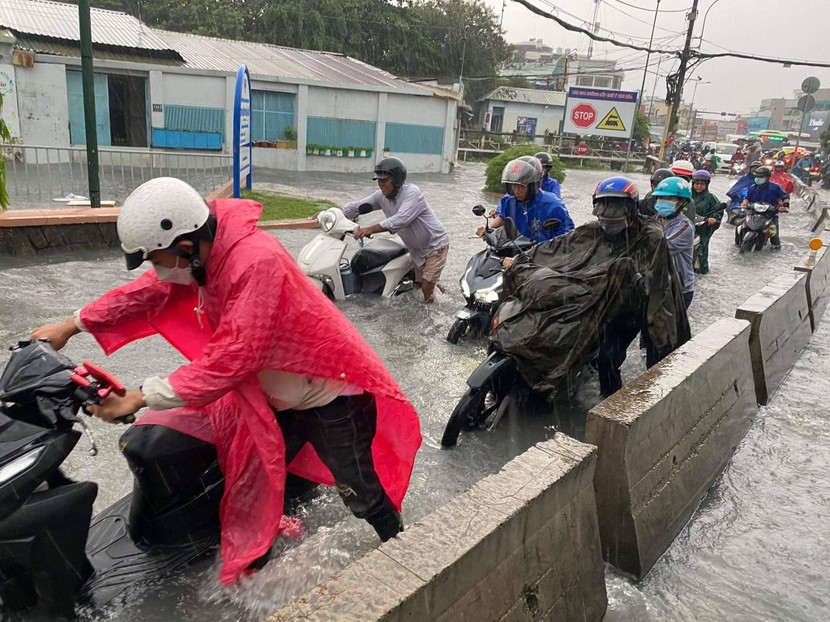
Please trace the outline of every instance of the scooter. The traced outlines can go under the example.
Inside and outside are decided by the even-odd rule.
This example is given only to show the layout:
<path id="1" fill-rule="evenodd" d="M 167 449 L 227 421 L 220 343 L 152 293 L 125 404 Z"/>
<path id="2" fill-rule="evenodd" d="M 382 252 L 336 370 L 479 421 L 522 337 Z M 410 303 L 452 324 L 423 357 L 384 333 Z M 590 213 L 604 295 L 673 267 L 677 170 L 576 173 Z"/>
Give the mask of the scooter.
<path id="1" fill-rule="evenodd" d="M 768 240 L 776 234 L 778 228 L 774 223 L 774 217 L 779 211 L 777 206 L 761 203 L 754 203 L 746 206 L 744 220 L 737 225 L 735 233 L 735 245 L 740 247 L 740 253 L 759 251 L 765 246 Z"/>
<path id="2" fill-rule="evenodd" d="M 20 341 L 13 351 L 0 380 L 0 612 L 38 613 L 50 619 L 74 617 L 76 603 L 100 608 L 129 587 L 144 581 L 155 580 L 207 556 L 217 548 L 220 532 L 219 509 L 225 486 L 214 445 L 160 426 L 132 426 L 119 441 L 135 478 L 133 492 L 92 518 L 92 511 L 98 488 L 94 482 L 74 482 L 61 473 L 60 467 L 82 435 L 74 426 L 79 423 L 90 438 L 92 455 L 98 452 L 94 441 L 78 412 L 112 393 L 124 394 L 124 387 L 110 374 L 87 361 L 78 367 L 44 341 Z M 134 435 L 136 427 L 151 428 Z"/>
<path id="3" fill-rule="evenodd" d="M 345 240 L 346 235 L 353 235 L 360 223 L 349 220 L 340 208 L 329 208 L 317 216 L 322 232 L 300 250 L 298 263 L 302 271 L 310 277 L 331 300 L 343 300 L 350 295 L 360 293 L 378 294 L 388 297 L 413 289 L 415 284 L 415 276 L 408 251 L 398 235 L 373 236 L 367 244 L 360 240 L 360 247 L 349 260 L 344 256 L 349 245 Z M 359 209 L 359 219 L 374 210 L 370 204 L 362 204 Z"/>
<path id="4" fill-rule="evenodd" d="M 491 344 L 487 357 L 467 379 L 467 389 L 450 415 L 441 440 L 442 447 L 456 446 L 461 431 L 485 428 L 492 431 L 506 415 L 525 411 L 532 405 L 532 410 L 549 409 L 547 403 L 533 392 L 522 376 L 514 359 Z M 521 304 L 513 299 L 498 307 L 494 315 L 493 326 L 514 316 L 521 310 Z M 514 240 L 519 236 L 514 223 L 509 217 L 503 227 L 506 239 Z M 582 371 L 581 369 L 567 376 L 563 383 L 571 394 Z M 556 219 L 550 219 L 544 223 L 545 228 L 557 228 L 561 223 Z M 527 256 L 524 249 L 516 248 L 518 255 Z"/>
<path id="5" fill-rule="evenodd" d="M 475 254 L 470 260 L 460 281 L 460 287 L 466 302 L 465 306 L 459 310 L 453 323 L 447 334 L 447 341 L 455 345 L 462 336 L 480 337 L 489 333 L 494 313 L 500 303 L 504 270 L 501 261 L 504 257 L 516 256 L 518 250 L 527 250 L 534 243 L 523 235 L 512 241 L 506 237 L 504 228 L 491 229 L 489 225 L 490 219 L 485 216 L 485 206 L 477 205 L 472 209 L 473 215 L 485 217 L 485 228 L 483 236 L 487 248 Z"/>

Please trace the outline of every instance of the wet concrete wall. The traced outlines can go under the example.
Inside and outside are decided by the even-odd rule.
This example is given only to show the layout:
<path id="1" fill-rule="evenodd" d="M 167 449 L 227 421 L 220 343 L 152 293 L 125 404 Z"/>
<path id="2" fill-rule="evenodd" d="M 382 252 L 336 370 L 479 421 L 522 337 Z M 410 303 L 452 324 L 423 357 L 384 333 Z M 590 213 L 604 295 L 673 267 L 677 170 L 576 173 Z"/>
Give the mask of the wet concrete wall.
<path id="1" fill-rule="evenodd" d="M 788 374 L 811 337 L 811 327 L 806 285 L 807 275 L 800 272 L 793 272 L 780 276 L 746 301 L 736 310 L 736 317 L 751 322 L 750 349 L 758 404 L 766 404 Z"/>
<path id="2" fill-rule="evenodd" d="M 558 433 L 555 439 L 540 443 L 507 464 L 500 473 L 487 477 L 455 499 L 305 595 L 266 619 L 270 622 L 304 619 L 349 621 L 386 620 L 448 621 L 465 620 L 561 620 L 599 621 L 603 618 L 607 604 L 593 486 L 596 449 Z"/>
<path id="3" fill-rule="evenodd" d="M 586 441 L 598 446 L 598 461 L 594 479 L 602 544 L 603 556 L 608 562 L 638 577 L 644 576 L 668 547 L 689 519 L 708 489 L 729 461 L 736 447 L 747 431 L 757 410 L 749 348 L 750 324 L 743 320 L 724 319 L 716 322 L 668 357 L 592 409 L 588 414 Z"/>
<path id="4" fill-rule="evenodd" d="M 59 249 L 63 251 L 116 247 L 118 242 L 115 222 L 96 223 L 47 225 L 11 227 L 0 227 L 0 255 L 28 255 L 47 250 Z"/>
<path id="5" fill-rule="evenodd" d="M 830 254 L 826 245 L 815 253 L 811 253 L 803 262 L 795 266 L 796 272 L 803 272 L 807 274 L 807 280 L 806 284 L 811 326 L 814 332 L 827 307 L 830 296 Z"/>

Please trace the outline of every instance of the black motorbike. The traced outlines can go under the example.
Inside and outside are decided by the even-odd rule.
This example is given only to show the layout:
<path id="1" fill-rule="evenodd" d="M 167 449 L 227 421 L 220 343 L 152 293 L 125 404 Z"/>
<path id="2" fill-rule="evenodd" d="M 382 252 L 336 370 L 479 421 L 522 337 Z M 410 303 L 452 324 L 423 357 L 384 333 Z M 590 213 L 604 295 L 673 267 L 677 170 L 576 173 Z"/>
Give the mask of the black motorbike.
<path id="1" fill-rule="evenodd" d="M 480 337 L 489 334 L 492 322 L 493 315 L 501 300 L 503 275 L 502 258 L 515 256 L 519 250 L 527 250 L 534 243 L 523 235 L 511 241 L 504 234 L 504 228 L 490 229 L 489 224 L 490 220 L 485 215 L 485 207 L 477 204 L 472 210 L 473 214 L 485 217 L 485 227 L 483 239 L 487 245 L 485 249 L 477 253 L 470 259 L 460 280 L 460 287 L 466 302 L 465 306 L 459 310 L 454 321 L 447 334 L 447 341 L 454 344 L 463 336 Z"/>
<path id="2" fill-rule="evenodd" d="M 0 601 L 3 613 L 29 610 L 55 618 L 72 618 L 76 605 L 101 606 L 132 585 L 166 575 L 215 551 L 220 536 L 219 507 L 225 488 L 214 445 L 160 426 L 134 426 L 119 441 L 134 477 L 134 491 L 93 518 L 91 513 L 98 489 L 96 483 L 72 481 L 61 473 L 60 467 L 82 435 L 74 424 L 85 425 L 78 411 L 113 392 L 123 394 L 124 388 L 112 376 L 89 362 L 78 367 L 43 341 L 21 341 L 12 351 L 11 357 L 0 379 Z"/>
<path id="3" fill-rule="evenodd" d="M 761 203 L 753 203 L 745 207 L 743 221 L 737 224 L 735 232 L 735 245 L 740 248 L 740 253 L 759 251 L 765 246 L 768 240 L 776 234 L 777 226 L 773 221 L 779 210 L 777 206 Z"/>

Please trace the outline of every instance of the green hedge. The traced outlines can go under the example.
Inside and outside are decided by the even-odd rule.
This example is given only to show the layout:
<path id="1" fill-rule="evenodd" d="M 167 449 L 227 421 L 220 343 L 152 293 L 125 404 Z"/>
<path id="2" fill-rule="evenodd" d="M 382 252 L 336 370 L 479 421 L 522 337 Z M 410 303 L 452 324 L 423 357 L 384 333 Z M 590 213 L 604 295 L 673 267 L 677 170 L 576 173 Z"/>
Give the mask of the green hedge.
<path id="1" fill-rule="evenodd" d="M 484 191 L 491 192 L 504 192 L 504 186 L 501 181 L 503 171 L 508 162 L 519 157 L 529 155 L 534 155 L 540 151 L 539 146 L 517 146 L 509 149 L 503 153 L 489 161 L 485 174 L 485 186 Z M 565 179 L 566 175 L 564 165 L 557 157 L 551 156 L 553 166 L 550 172 L 550 176 L 562 183 Z"/>

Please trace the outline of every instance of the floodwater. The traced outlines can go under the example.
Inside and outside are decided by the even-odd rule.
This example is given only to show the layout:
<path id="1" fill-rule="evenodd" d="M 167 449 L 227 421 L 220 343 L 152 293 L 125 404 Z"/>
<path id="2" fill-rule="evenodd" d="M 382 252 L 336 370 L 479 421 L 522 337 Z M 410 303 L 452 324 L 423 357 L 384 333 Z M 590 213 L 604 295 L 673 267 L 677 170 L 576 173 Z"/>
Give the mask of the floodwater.
<path id="1" fill-rule="evenodd" d="M 830 323 L 825 323 L 794 373 L 770 406 L 763 408 L 734 459 L 686 528 L 644 581 L 637 584 L 612 569 L 608 570 L 609 620 L 744 620 L 773 619 L 819 620 L 828 618 L 828 583 L 822 574 L 830 558 L 827 469 L 830 464 L 830 445 L 820 411 L 822 391 L 827 389 L 827 347 Z M 482 247 L 472 234 L 481 221 L 469 211 L 476 204 L 494 205 L 497 200 L 482 193 L 484 165 L 468 163 L 450 175 L 412 175 L 410 181 L 420 186 L 451 235 L 451 250 L 442 281 L 449 289 L 433 306 L 424 306 L 414 291 L 391 300 L 355 297 L 339 305 L 383 359 L 419 411 L 424 439 L 404 508 L 405 522 L 413 523 L 532 445 L 551 436 L 554 425 L 580 435 L 586 411 L 600 399 L 595 379 L 589 379 L 554 417 L 503 421 L 494 432 L 464 433 L 456 449 L 441 450 L 439 441 L 448 416 L 464 389 L 467 376 L 485 356 L 485 343 L 466 340 L 453 347 L 444 337 L 462 300 L 457 282 L 470 256 Z M 104 612 L 85 612 L 86 619 L 149 620 L 256 620 L 378 545 L 367 524 L 351 517 L 334 494 L 328 490 L 301 510 L 310 535 L 299 549 L 289 550 L 239 587 L 221 590 L 216 578 L 216 565 L 187 572 L 151 587 L 128 591 Z M 0 343 L 12 343 L 42 323 L 60 320 L 92 298 L 129 279 L 117 252 L 105 251 L 4 259 L 0 282 Z M 710 254 L 711 274 L 699 278 L 690 317 L 694 334 L 721 317 L 730 317 L 745 299 L 805 256 L 812 216 L 797 205 L 781 219 L 783 251 L 739 256 L 732 242 L 732 227 L 724 226 L 713 238 Z M 115 442 L 122 429 L 92 421 L 100 452 L 94 459 L 87 454 L 88 442 L 83 438 L 66 463 L 70 476 L 99 482 L 98 511 L 130 491 L 131 478 Z M 107 360 L 88 335 L 77 336 L 64 351 L 74 360 L 89 359 L 104 365 L 133 387 L 147 376 L 170 373 L 182 360 L 157 337 L 129 345 Z M 255 172 L 255 184 L 272 184 L 302 195 L 343 201 L 369 195 L 376 187 L 369 174 Z M 607 172 L 569 169 L 562 195 L 577 225 L 590 220 L 590 194 Z M 318 232 L 314 229 L 279 232 L 277 236 L 294 255 Z M 623 368 L 629 380 L 645 368 L 636 347 Z M 719 175 L 711 186 L 721 196 L 732 181 Z M 645 175 L 631 175 L 644 192 L 648 185 Z"/>

